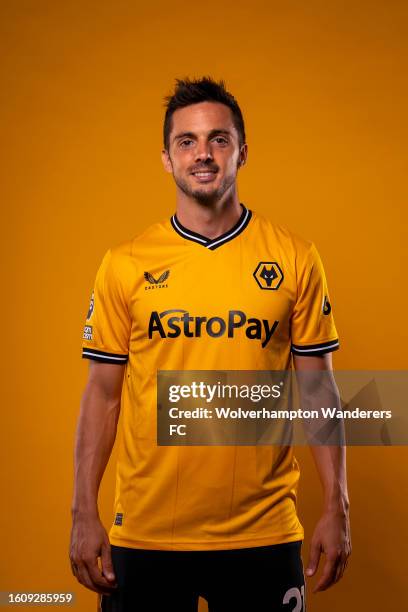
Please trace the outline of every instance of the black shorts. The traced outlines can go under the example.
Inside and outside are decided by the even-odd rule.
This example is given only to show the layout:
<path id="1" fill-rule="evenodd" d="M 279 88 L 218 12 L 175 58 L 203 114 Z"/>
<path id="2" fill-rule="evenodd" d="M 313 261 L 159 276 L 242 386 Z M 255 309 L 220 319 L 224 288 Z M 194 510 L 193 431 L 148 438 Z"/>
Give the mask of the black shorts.
<path id="1" fill-rule="evenodd" d="M 301 552 L 301 540 L 290 543 L 239 549 L 204 551 L 171 551 L 136 549 L 111 545 L 112 557 L 118 587 L 111 596 L 101 595 L 101 612 L 151 612 L 170 610 L 181 612 L 197 612 L 199 595 L 207 600 L 209 612 L 225 612 L 243 610 L 250 612 L 268 612 L 279 611 L 302 612 L 306 611 L 305 598 L 305 585 Z"/>

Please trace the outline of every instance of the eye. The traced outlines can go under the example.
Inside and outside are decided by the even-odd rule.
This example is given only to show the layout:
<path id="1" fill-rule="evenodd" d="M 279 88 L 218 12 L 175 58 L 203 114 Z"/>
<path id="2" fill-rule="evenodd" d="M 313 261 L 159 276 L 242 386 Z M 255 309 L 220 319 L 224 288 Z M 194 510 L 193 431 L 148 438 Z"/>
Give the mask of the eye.
<path id="1" fill-rule="evenodd" d="M 228 143 L 227 139 L 221 136 L 218 136 L 214 139 L 220 144 L 228 144 Z"/>
<path id="2" fill-rule="evenodd" d="M 194 142 L 190 139 L 186 139 L 180 142 L 180 146 L 184 147 L 185 144 L 187 147 L 186 143 L 189 143 Z"/>

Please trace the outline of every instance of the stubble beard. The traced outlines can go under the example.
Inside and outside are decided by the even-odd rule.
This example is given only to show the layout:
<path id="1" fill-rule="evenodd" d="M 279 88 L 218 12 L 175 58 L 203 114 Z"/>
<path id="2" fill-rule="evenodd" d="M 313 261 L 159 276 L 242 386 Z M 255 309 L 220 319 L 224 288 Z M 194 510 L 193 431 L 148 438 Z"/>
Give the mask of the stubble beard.
<path id="1" fill-rule="evenodd" d="M 211 190 L 206 190 L 191 188 L 188 182 L 173 172 L 173 177 L 177 186 L 185 195 L 196 200 L 200 204 L 206 206 L 211 206 L 218 202 L 229 188 L 233 185 L 236 179 L 236 175 L 227 177 L 223 180 L 219 187 Z"/>

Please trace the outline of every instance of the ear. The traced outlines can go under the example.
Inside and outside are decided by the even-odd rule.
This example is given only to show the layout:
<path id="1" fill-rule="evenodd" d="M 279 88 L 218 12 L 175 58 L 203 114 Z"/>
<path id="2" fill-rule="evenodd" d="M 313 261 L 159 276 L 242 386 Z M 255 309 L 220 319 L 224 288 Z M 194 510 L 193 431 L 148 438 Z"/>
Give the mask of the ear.
<path id="1" fill-rule="evenodd" d="M 239 155 L 239 159 L 238 163 L 239 167 L 243 166 L 246 162 L 247 160 L 248 150 L 248 146 L 246 143 L 241 147 Z"/>
<path id="2" fill-rule="evenodd" d="M 168 152 L 166 149 L 162 149 L 161 154 L 162 161 L 165 171 L 172 174 L 173 170 L 171 160 Z"/>

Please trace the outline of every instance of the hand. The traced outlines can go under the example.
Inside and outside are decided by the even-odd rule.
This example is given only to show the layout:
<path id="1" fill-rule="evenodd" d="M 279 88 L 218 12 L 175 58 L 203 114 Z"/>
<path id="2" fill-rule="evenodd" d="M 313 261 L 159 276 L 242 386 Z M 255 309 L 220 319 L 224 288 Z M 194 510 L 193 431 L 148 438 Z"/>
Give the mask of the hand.
<path id="1" fill-rule="evenodd" d="M 338 511 L 326 511 L 319 521 L 316 527 L 311 541 L 308 566 L 306 570 L 306 576 L 310 577 L 316 573 L 319 564 L 321 552 L 325 552 L 326 558 L 322 572 L 318 581 L 312 592 L 322 591 L 327 589 L 339 580 L 342 576 L 346 567 L 348 559 L 351 553 L 350 527 L 348 511 Z"/>
<path id="2" fill-rule="evenodd" d="M 108 595 L 117 587 L 111 556 L 110 543 L 106 532 L 98 517 L 78 517 L 74 519 L 71 534 L 70 553 L 70 557 L 72 572 L 79 582 L 89 589 L 98 593 Z M 101 557 L 102 572 L 98 564 L 98 557 Z"/>

